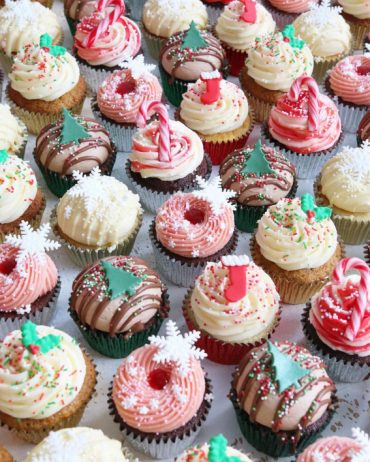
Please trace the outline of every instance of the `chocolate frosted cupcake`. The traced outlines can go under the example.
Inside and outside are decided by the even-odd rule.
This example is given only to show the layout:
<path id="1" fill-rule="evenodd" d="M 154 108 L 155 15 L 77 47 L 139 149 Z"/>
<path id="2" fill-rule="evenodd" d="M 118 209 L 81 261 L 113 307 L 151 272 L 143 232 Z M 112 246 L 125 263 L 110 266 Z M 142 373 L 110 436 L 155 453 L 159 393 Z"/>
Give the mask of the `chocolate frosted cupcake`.
<path id="1" fill-rule="evenodd" d="M 225 54 L 219 41 L 210 33 L 203 30 L 199 30 L 193 21 L 188 30 L 173 35 L 161 48 L 159 62 L 159 68 L 164 92 L 170 102 L 175 106 L 179 106 L 181 102 L 183 93 L 187 92 L 187 87 L 189 83 L 193 83 L 200 78 L 202 72 L 211 72 L 217 70 L 223 73 L 224 77 L 227 78 L 227 69 L 225 59 Z"/>
<path id="2" fill-rule="evenodd" d="M 321 432 L 329 425 L 334 413 L 335 396 L 336 388 L 332 380 L 328 377 L 324 364 L 320 358 L 311 355 L 309 351 L 302 347 L 290 342 L 270 342 L 249 352 L 242 360 L 234 375 L 230 396 L 241 431 L 249 443 L 258 450 L 275 458 L 290 456 L 300 452 L 319 437 Z"/>
<path id="3" fill-rule="evenodd" d="M 259 220 L 270 205 L 275 204 L 281 199 L 286 197 L 290 198 L 294 197 L 297 189 L 296 169 L 279 151 L 267 146 L 263 146 L 259 140 L 252 148 L 245 148 L 231 153 L 222 163 L 220 167 L 220 175 L 223 187 L 230 190 L 235 191 L 236 195 L 233 200 L 236 206 L 235 213 L 235 222 L 238 229 L 242 231 L 253 232 Z"/>
<path id="4" fill-rule="evenodd" d="M 149 336 L 157 334 L 164 319 L 168 315 L 169 307 L 168 302 L 167 289 L 161 282 L 157 273 L 147 266 L 144 261 L 135 257 L 115 256 L 104 259 L 85 268 L 76 278 L 73 284 L 69 311 L 72 318 L 76 323 L 84 337 L 91 347 L 106 356 L 117 358 L 125 357 L 133 350 L 147 343 Z"/>
<path id="5" fill-rule="evenodd" d="M 110 175 L 116 158 L 116 150 L 110 139 L 107 130 L 95 120 L 79 116 L 73 116 L 64 108 L 62 117 L 56 122 L 43 128 L 36 140 L 36 144 L 33 154 L 36 162 L 49 188 L 56 196 L 60 197 L 77 182 L 72 174 L 75 170 L 88 175 L 95 167 L 99 167 L 103 175 Z"/>
<path id="6" fill-rule="evenodd" d="M 122 362 L 115 375 L 109 401 L 114 420 L 119 423 L 123 438 L 139 451 L 156 459 L 172 459 L 191 445 L 199 432 L 208 415 L 212 398 L 210 383 L 206 377 L 199 360 L 207 356 L 202 350 L 195 348 L 194 344 L 198 337 L 198 332 L 194 331 L 182 336 L 174 322 L 168 321 L 166 327 L 166 337 L 151 336 L 150 344 L 135 350 Z"/>

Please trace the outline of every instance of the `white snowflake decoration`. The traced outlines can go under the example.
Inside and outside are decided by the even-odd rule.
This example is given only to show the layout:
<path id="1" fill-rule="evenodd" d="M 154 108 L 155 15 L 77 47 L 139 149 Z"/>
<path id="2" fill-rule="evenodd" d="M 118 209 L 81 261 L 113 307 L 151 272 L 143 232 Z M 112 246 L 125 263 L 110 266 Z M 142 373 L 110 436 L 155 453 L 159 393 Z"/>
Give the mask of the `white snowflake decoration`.
<path id="1" fill-rule="evenodd" d="M 352 435 L 356 442 L 360 444 L 362 447 L 361 451 L 355 453 L 351 455 L 351 462 L 369 462 L 370 446 L 370 439 L 368 435 L 363 431 L 359 428 L 353 428 L 352 431 Z"/>
<path id="2" fill-rule="evenodd" d="M 191 358 L 198 359 L 204 359 L 207 355 L 204 351 L 194 346 L 194 345 L 201 335 L 198 331 L 192 331 L 183 335 L 182 336 L 175 322 L 171 320 L 169 320 L 166 325 L 166 336 L 151 336 L 149 339 L 150 344 L 158 347 L 158 350 L 153 357 L 154 361 L 160 363 L 167 363 L 172 362 L 176 363 L 182 376 L 185 376 L 189 369 L 189 361 Z"/>
<path id="3" fill-rule="evenodd" d="M 152 410 L 158 410 L 159 408 L 159 401 L 156 399 L 154 398 L 150 400 L 150 405 Z"/>
<path id="4" fill-rule="evenodd" d="M 57 242 L 49 239 L 47 237 L 51 229 L 51 228 L 49 223 L 41 225 L 38 230 L 34 230 L 28 222 L 22 221 L 20 224 L 20 235 L 10 235 L 6 236 L 5 243 L 9 244 L 20 249 L 17 255 L 17 269 L 21 271 L 24 263 L 28 256 L 33 256 L 42 261 L 45 256 L 45 252 L 58 249 L 61 245 Z"/>
<path id="5" fill-rule="evenodd" d="M 87 444 L 87 441 L 79 434 L 75 434 L 71 429 L 69 432 L 68 438 L 65 438 L 66 431 L 65 429 L 63 437 L 60 432 L 51 432 L 45 440 L 43 447 L 44 449 L 43 454 L 37 457 L 37 462 L 80 462 L 81 458 L 81 454 L 84 448 Z"/>
<path id="6" fill-rule="evenodd" d="M 71 217 L 72 210 L 72 207 L 68 205 L 65 208 L 64 212 L 64 216 L 67 220 L 68 219 Z"/>
<path id="7" fill-rule="evenodd" d="M 19 0 L 15 1 L 9 0 L 5 0 L 6 10 L 2 13 L 4 18 L 17 22 L 17 25 L 20 30 L 27 26 L 31 26 L 34 30 L 38 26 L 39 22 L 39 17 L 44 14 L 44 9 L 41 4 L 27 0 Z"/>
<path id="8" fill-rule="evenodd" d="M 129 397 L 125 397 L 122 401 L 122 405 L 124 409 L 130 409 L 134 407 L 137 403 L 137 397 L 135 396 L 127 396 Z"/>
<path id="9" fill-rule="evenodd" d="M 332 23 L 334 24 L 337 17 L 343 9 L 339 6 L 331 6 L 331 0 L 322 0 L 322 3 L 312 3 L 310 11 L 306 15 L 306 20 L 309 24 L 313 24 L 319 28 L 322 28 Z"/>
<path id="10" fill-rule="evenodd" d="M 211 403 L 214 399 L 214 397 L 213 393 L 209 393 L 205 394 L 204 398 L 207 402 Z"/>
<path id="11" fill-rule="evenodd" d="M 129 57 L 123 62 L 118 65 L 123 68 L 131 70 L 131 74 L 134 79 L 138 79 L 141 75 L 152 72 L 156 67 L 154 64 L 145 64 L 144 59 L 144 55 L 140 54 L 134 58 Z"/>
<path id="12" fill-rule="evenodd" d="M 217 215 L 219 214 L 224 206 L 229 205 L 234 211 L 235 205 L 230 204 L 228 200 L 234 197 L 236 193 L 230 190 L 223 190 L 221 184 L 221 178 L 218 176 L 214 178 L 208 183 L 201 177 L 197 175 L 196 180 L 200 188 L 201 189 L 193 192 L 194 195 L 199 198 L 207 201 L 211 206 L 212 212 Z"/>
<path id="13" fill-rule="evenodd" d="M 370 185 L 370 144 L 367 140 L 362 143 L 361 147 L 353 148 L 348 146 L 343 149 L 341 153 L 337 155 L 340 160 L 337 167 L 340 173 L 345 174 L 355 185 L 361 184 Z"/>
<path id="14" fill-rule="evenodd" d="M 16 313 L 20 315 L 29 314 L 31 311 L 31 306 L 32 305 L 28 304 L 24 306 L 17 309 L 16 308 Z"/>
<path id="15" fill-rule="evenodd" d="M 68 190 L 67 194 L 72 197 L 82 197 L 84 200 L 84 204 L 87 212 L 91 213 L 96 210 L 99 202 L 103 201 L 101 189 L 97 183 L 102 176 L 99 167 L 95 167 L 89 175 L 85 175 L 79 171 L 76 170 L 72 172 L 73 177 L 78 183 L 69 190 Z"/>

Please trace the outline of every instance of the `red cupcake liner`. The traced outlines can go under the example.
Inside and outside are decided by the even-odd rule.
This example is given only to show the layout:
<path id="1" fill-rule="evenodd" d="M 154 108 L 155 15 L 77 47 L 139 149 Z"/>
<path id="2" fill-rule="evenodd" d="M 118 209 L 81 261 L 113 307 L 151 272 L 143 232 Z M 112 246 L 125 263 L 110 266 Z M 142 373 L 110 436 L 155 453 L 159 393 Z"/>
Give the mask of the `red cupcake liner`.
<path id="1" fill-rule="evenodd" d="M 229 63 L 229 71 L 231 76 L 238 77 L 248 55 L 247 51 L 242 51 L 233 49 L 223 42 L 221 42 L 225 52 L 226 53 L 226 57 Z"/>
<path id="2" fill-rule="evenodd" d="M 229 154 L 235 150 L 240 149 L 244 147 L 252 130 L 250 130 L 240 138 L 233 140 L 225 142 L 221 141 L 214 142 L 202 140 L 204 149 L 209 156 L 213 165 L 217 166 L 221 164 L 222 162 L 227 156 Z"/>

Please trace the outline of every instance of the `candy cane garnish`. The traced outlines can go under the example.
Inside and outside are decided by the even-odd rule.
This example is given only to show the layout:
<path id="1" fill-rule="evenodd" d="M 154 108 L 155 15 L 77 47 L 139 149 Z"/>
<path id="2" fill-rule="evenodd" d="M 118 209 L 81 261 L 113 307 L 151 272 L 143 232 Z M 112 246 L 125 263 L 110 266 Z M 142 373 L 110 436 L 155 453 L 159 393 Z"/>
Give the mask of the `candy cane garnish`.
<path id="1" fill-rule="evenodd" d="M 303 86 L 307 87 L 309 97 L 308 100 L 308 131 L 316 131 L 319 126 L 319 100 L 320 94 L 318 86 L 316 82 L 312 77 L 308 76 L 301 76 L 293 82 L 288 93 L 288 98 L 292 101 L 298 101 Z"/>
<path id="2" fill-rule="evenodd" d="M 164 104 L 158 101 L 146 102 L 141 105 L 137 118 L 136 123 L 139 128 L 143 128 L 146 126 L 146 122 L 153 114 L 158 114 L 159 118 L 159 160 L 165 162 L 171 161 L 170 131 L 169 122 L 169 117 L 167 109 Z"/>
<path id="3" fill-rule="evenodd" d="M 361 323 L 366 311 L 370 311 L 369 297 L 370 291 L 370 269 L 364 261 L 355 257 L 343 259 L 337 264 L 333 272 L 332 277 L 333 282 L 338 285 L 342 284 L 344 282 L 344 278 L 347 272 L 351 270 L 357 270 L 360 274 L 360 278 L 358 292 L 354 308 L 351 315 L 351 319 L 346 329 L 345 334 L 350 341 L 353 341 L 357 335 L 361 326 Z"/>
<path id="4" fill-rule="evenodd" d="M 246 276 L 247 268 L 249 264 L 249 260 L 248 256 L 244 255 L 238 256 L 234 255 L 230 255 L 221 257 L 221 261 L 224 267 L 227 267 L 229 272 L 229 285 L 225 291 L 225 296 L 228 301 L 233 302 L 239 301 L 245 297 L 247 289 L 247 280 Z"/>

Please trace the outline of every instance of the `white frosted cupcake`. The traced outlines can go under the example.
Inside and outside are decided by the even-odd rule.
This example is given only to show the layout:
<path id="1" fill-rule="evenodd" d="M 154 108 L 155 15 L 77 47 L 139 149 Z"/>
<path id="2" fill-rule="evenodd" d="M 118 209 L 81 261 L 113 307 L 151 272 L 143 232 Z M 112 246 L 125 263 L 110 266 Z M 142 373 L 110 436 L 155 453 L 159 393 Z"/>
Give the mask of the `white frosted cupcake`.
<path id="1" fill-rule="evenodd" d="M 27 129 L 22 121 L 21 121 L 12 114 L 8 105 L 0 104 L 0 118 L 1 122 L 0 127 L 0 151 L 5 150 L 10 155 L 15 155 L 23 159 L 28 137 Z"/>

